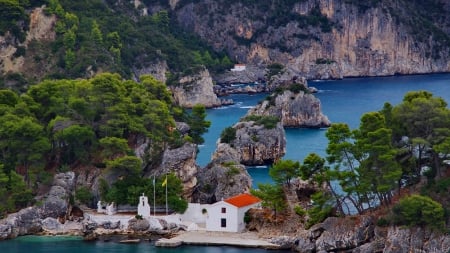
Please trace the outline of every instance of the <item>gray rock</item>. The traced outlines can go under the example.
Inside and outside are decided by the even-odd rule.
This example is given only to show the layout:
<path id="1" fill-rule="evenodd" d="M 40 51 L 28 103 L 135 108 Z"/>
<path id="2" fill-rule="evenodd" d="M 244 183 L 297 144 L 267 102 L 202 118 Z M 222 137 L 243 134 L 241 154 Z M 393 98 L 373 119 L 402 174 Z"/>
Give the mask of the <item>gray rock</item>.
<path id="1" fill-rule="evenodd" d="M 0 240 L 3 240 L 11 238 L 12 232 L 12 226 L 9 224 L 0 224 Z"/>
<path id="2" fill-rule="evenodd" d="M 39 207 L 40 217 L 52 217 L 54 218 L 63 217 L 67 214 L 69 203 L 68 205 L 69 193 L 63 187 L 59 186 L 52 186 L 41 208 Z"/>
<path id="3" fill-rule="evenodd" d="M 145 219 L 134 219 L 134 218 L 128 221 L 128 228 L 136 232 L 139 232 L 146 231 L 149 229 L 150 225 L 149 221 L 148 221 Z"/>
<path id="4" fill-rule="evenodd" d="M 115 222 L 107 221 L 101 224 L 101 226 L 105 229 L 116 229 L 120 228 L 121 223 L 120 222 L 120 221 Z"/>
<path id="5" fill-rule="evenodd" d="M 239 155 L 236 150 L 232 148 L 227 144 L 219 143 L 216 151 L 213 156 L 213 160 L 203 169 L 199 170 L 198 175 L 199 183 L 194 194 L 194 202 L 207 203 L 213 203 L 242 193 L 250 189 L 251 185 L 251 178 L 244 166 L 239 163 Z"/>
<path id="6" fill-rule="evenodd" d="M 178 148 L 174 149 L 166 149 L 164 152 L 161 164 L 156 170 L 151 172 L 152 175 L 159 176 L 165 175 L 167 173 L 174 172 L 181 180 L 183 184 L 183 196 L 186 200 L 190 200 L 195 187 L 197 184 L 197 179 L 196 175 L 198 170 L 198 165 L 196 164 L 197 146 L 191 143 L 185 143 L 184 145 Z"/>
<path id="7" fill-rule="evenodd" d="M 233 126 L 236 130 L 236 138 L 232 143 L 233 148 L 235 149 L 240 156 L 239 161 L 243 164 L 249 166 L 270 164 L 277 161 L 282 158 L 286 151 L 286 140 L 284 128 L 282 127 L 281 123 L 277 123 L 275 128 L 269 129 L 253 121 L 241 121 Z"/>
<path id="8" fill-rule="evenodd" d="M 75 183 L 75 173 L 72 171 L 64 173 L 59 173 L 54 176 L 53 186 L 60 186 L 65 189 L 69 191 L 71 191 L 74 189 Z"/>
<path id="9" fill-rule="evenodd" d="M 38 209 L 34 207 L 29 207 L 19 211 L 19 212 L 8 216 L 6 219 L 6 224 L 10 224 L 12 228 L 11 234 L 8 238 L 14 238 L 21 235 L 34 234 L 40 232 L 42 229 L 42 222 L 40 214 Z"/>
<path id="10" fill-rule="evenodd" d="M 314 225 L 309 231 L 322 230 L 321 236 L 317 238 L 315 242 L 317 250 L 334 251 L 346 250 L 355 248 L 371 240 L 374 235 L 374 229 L 373 218 L 370 216 L 352 216 L 343 218 L 329 217 L 322 223 Z"/>
<path id="11" fill-rule="evenodd" d="M 312 253 L 316 252 L 316 248 L 315 243 L 308 238 L 302 237 L 304 236 L 299 236 L 294 241 L 292 249 L 297 252 L 306 253 Z"/>
<path id="12" fill-rule="evenodd" d="M 292 238 L 288 236 L 281 236 L 273 238 L 270 241 L 271 243 L 279 245 L 280 249 L 291 249 L 293 246 L 295 242 L 295 238 Z"/>
<path id="13" fill-rule="evenodd" d="M 320 100 L 316 98 L 313 94 L 306 93 L 302 90 L 297 94 L 286 89 L 282 94 L 272 94 L 270 101 L 266 99 L 261 103 L 250 110 L 247 115 L 253 114 L 254 115 L 268 115 L 275 116 L 280 119 L 284 127 L 293 127 L 316 128 L 329 127 L 331 123 L 326 116 L 322 113 L 321 108 Z"/>
<path id="14" fill-rule="evenodd" d="M 42 222 L 42 228 L 45 230 L 54 230 L 52 231 L 59 230 L 61 228 L 61 224 L 57 219 L 50 217 L 43 219 Z"/>
<path id="15" fill-rule="evenodd" d="M 201 104 L 208 108 L 221 106 L 221 101 L 214 92 L 213 87 L 213 82 L 208 70 L 206 68 L 202 67 L 195 73 L 189 76 L 182 77 L 179 81 L 178 85 L 170 87 L 175 101 L 179 106 L 187 108 L 191 108 L 197 104 Z"/>
<path id="16" fill-rule="evenodd" d="M 383 252 L 388 253 L 398 253 L 421 252 L 450 252 L 450 236 L 443 234 L 437 234 L 429 230 L 418 227 L 410 228 L 390 227 L 385 241 L 385 247 Z"/>

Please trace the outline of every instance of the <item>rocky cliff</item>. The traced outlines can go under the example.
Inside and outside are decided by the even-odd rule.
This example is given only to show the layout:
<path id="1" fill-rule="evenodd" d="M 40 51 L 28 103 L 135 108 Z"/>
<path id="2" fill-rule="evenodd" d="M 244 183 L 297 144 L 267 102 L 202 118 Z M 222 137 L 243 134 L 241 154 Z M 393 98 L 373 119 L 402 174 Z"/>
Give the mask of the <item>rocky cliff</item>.
<path id="1" fill-rule="evenodd" d="M 295 127 L 316 128 L 329 127 L 331 123 L 321 110 L 320 100 L 316 98 L 313 94 L 309 93 L 304 85 L 304 90 L 293 91 L 289 90 L 284 90 L 283 92 L 271 94 L 267 99 L 250 110 L 249 110 L 248 114 L 261 115 L 267 116 L 271 115 L 279 118 L 284 127 Z"/>
<path id="2" fill-rule="evenodd" d="M 43 48 L 42 45 L 48 44 L 55 40 L 56 34 L 54 27 L 56 23 L 56 17 L 53 15 L 48 16 L 44 14 L 44 8 L 36 8 L 30 13 L 29 28 L 24 42 L 18 43 L 16 38 L 10 33 L 3 34 L 0 37 L 0 73 L 3 74 L 16 72 L 21 73 L 28 73 L 33 78 L 40 76 L 56 65 L 56 59 L 51 58 L 53 52 L 43 52 Z M 26 54 L 17 52 L 21 49 L 26 50 Z M 7 82 L 6 86 L 11 86 L 15 83 L 8 84 Z"/>
<path id="3" fill-rule="evenodd" d="M 375 226 L 373 217 L 361 215 L 363 216 L 353 216 L 342 218 L 331 217 L 307 230 L 300 230 L 297 237 L 282 237 L 275 239 L 279 244 L 283 242 L 286 248 L 291 248 L 296 252 L 306 253 L 319 252 L 344 252 L 363 253 L 374 252 L 395 253 L 422 252 L 448 252 L 450 249 L 450 238 L 444 234 L 417 227 L 413 228 L 387 227 L 381 227 Z"/>
<path id="4" fill-rule="evenodd" d="M 195 144 L 189 143 L 185 143 L 183 146 L 175 149 L 169 149 L 164 152 L 161 164 L 155 171 L 154 174 L 156 176 L 161 176 L 167 173 L 174 172 L 181 180 L 183 184 L 183 196 L 186 200 L 191 201 L 193 192 L 197 184 L 197 177 L 196 177 L 199 167 L 196 163 L 197 147 Z"/>
<path id="5" fill-rule="evenodd" d="M 282 158 L 286 151 L 286 141 L 284 128 L 280 122 L 276 124 L 276 126 L 272 128 L 268 128 L 256 121 L 252 120 L 246 120 L 244 119 L 233 126 L 236 130 L 236 137 L 230 144 L 238 151 L 240 163 L 248 166 L 272 164 Z"/>
<path id="6" fill-rule="evenodd" d="M 187 108 L 191 108 L 197 104 L 202 104 L 208 108 L 221 106 L 224 102 L 218 98 L 213 89 L 213 82 L 208 70 L 202 66 L 197 72 L 190 75 L 185 76 L 180 79 L 178 85 L 172 86 L 170 87 L 175 101 L 178 105 Z"/>
<path id="7" fill-rule="evenodd" d="M 188 29 L 198 34 L 218 51 L 226 50 L 232 58 L 245 63 L 261 66 L 276 62 L 281 63 L 294 71 L 305 75 L 308 79 L 341 78 L 347 76 L 381 76 L 386 75 L 443 72 L 450 72 L 450 23 L 449 19 L 450 7 L 449 1 L 431 1 L 426 3 L 382 0 L 369 2 L 328 0 L 289 1 L 273 4 L 268 1 L 224 1 L 203 0 L 199 1 L 180 1 L 175 9 L 178 22 Z"/>
<path id="8" fill-rule="evenodd" d="M 194 202 L 205 203 L 213 203 L 242 193 L 249 190 L 251 186 L 251 178 L 244 166 L 240 164 L 240 156 L 237 151 L 228 144 L 223 143 L 219 143 L 210 163 L 204 168 L 199 170 L 198 173 L 199 184 L 194 193 Z"/>
<path id="9" fill-rule="evenodd" d="M 6 218 L 0 221 L 0 240 L 14 238 L 21 235 L 34 234 L 41 232 L 45 223 L 44 220 L 48 218 L 59 219 L 65 220 L 69 213 L 69 199 L 75 186 L 76 181 L 74 172 L 56 174 L 54 178 L 53 185 L 48 193 L 42 199 L 42 205 L 37 205 L 23 209 L 16 213 L 10 215 Z"/>

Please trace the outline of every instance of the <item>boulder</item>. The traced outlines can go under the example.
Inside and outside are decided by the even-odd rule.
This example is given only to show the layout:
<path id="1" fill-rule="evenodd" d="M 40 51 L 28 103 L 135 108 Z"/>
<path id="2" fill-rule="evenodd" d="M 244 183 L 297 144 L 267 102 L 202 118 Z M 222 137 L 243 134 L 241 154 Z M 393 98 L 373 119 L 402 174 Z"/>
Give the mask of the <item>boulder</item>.
<path id="1" fill-rule="evenodd" d="M 56 231 L 61 230 L 61 228 L 62 224 L 56 219 L 51 217 L 49 217 L 42 220 L 42 229 L 46 231 Z"/>
<path id="2" fill-rule="evenodd" d="M 12 226 L 9 224 L 0 224 L 0 240 L 2 240 L 9 239 L 12 234 Z"/>
<path id="3" fill-rule="evenodd" d="M 68 201 L 70 193 L 60 186 L 52 186 L 43 204 L 39 209 L 40 217 L 46 217 L 44 218 L 50 217 L 54 218 L 63 217 L 67 214 L 69 204 Z"/>
<path id="4" fill-rule="evenodd" d="M 149 221 L 148 221 L 145 219 L 136 219 L 134 218 L 128 221 L 128 227 L 129 229 L 134 231 L 137 232 L 147 231 L 149 229 L 150 225 Z"/>
<path id="5" fill-rule="evenodd" d="M 42 231 L 42 220 L 38 208 L 34 207 L 30 207 L 23 209 L 16 213 L 9 215 L 3 223 L 11 226 L 11 234 L 6 238 L 14 238 L 21 235 L 34 234 Z"/>

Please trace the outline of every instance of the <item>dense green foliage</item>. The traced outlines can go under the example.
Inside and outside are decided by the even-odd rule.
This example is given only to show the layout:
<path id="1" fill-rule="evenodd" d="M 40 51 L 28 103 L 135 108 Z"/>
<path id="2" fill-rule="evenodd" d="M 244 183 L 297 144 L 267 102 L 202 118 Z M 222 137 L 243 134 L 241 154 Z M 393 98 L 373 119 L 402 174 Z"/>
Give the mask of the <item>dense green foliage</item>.
<path id="1" fill-rule="evenodd" d="M 299 162 L 295 162 L 291 160 L 280 160 L 272 165 L 269 170 L 269 174 L 274 181 L 278 184 L 282 185 L 285 184 L 289 187 L 290 187 L 290 183 L 292 179 L 298 177 L 299 175 L 300 164 Z"/>
<path id="2" fill-rule="evenodd" d="M 232 127 L 226 127 L 222 132 L 220 136 L 220 142 L 223 143 L 227 143 L 229 144 L 233 142 L 236 138 L 236 129 Z"/>
<path id="3" fill-rule="evenodd" d="M 393 197 L 401 188 L 416 184 L 422 175 L 426 175 L 428 184 L 423 188 L 422 193 L 429 195 L 436 199 L 448 200 L 447 192 L 450 187 L 450 182 L 444 171 L 447 167 L 444 161 L 450 151 L 450 112 L 445 101 L 425 91 L 416 91 L 405 94 L 403 102 L 394 107 L 386 103 L 380 112 L 370 112 L 362 115 L 359 128 L 352 131 L 345 123 L 334 123 L 327 131 L 326 136 L 329 142 L 326 151 L 326 160 L 315 154 L 309 154 L 305 159 L 299 170 L 300 178 L 327 188 L 312 195 L 313 206 L 306 211 L 308 215 L 307 226 L 320 222 L 333 213 L 334 209 L 340 214 L 361 213 L 380 205 L 391 207 Z M 392 209 L 393 215 L 388 220 L 382 219 L 380 223 L 391 223 L 401 225 L 425 225 L 441 229 L 444 225 L 445 219 L 442 205 L 434 201 L 430 197 L 414 195 L 402 200 Z M 434 225 L 431 217 L 437 217 Z M 429 169 L 423 172 L 424 166 Z"/>
<path id="4" fill-rule="evenodd" d="M 88 80 L 47 80 L 33 86 L 25 94 L 19 95 L 10 90 L 0 90 L 0 163 L 4 177 L 4 184 L 0 185 L 0 190 L 4 192 L 5 203 L 9 203 L 1 210 L 13 210 L 26 204 L 31 198 L 27 197 L 41 185 L 49 183 L 49 177 L 54 169 L 63 168 L 67 170 L 76 165 L 96 166 L 113 170 L 117 175 L 141 177 L 144 169 L 141 160 L 132 153 L 129 145 L 140 138 L 149 140 L 148 167 L 158 166 L 163 150 L 167 147 L 175 147 L 184 142 L 181 134 L 175 129 L 175 117 L 188 119 L 203 127 L 192 134 L 197 136 L 207 129 L 209 122 L 204 121 L 204 115 L 200 113 L 191 115 L 172 105 L 171 95 L 164 84 L 149 76 L 142 76 L 140 83 L 123 79 L 117 74 L 104 73 Z M 89 202 L 89 198 L 84 190 L 80 190 L 75 197 L 82 202 Z M 24 181 L 19 183 L 19 179 Z"/>
<path id="5" fill-rule="evenodd" d="M 198 144 L 202 144 L 204 141 L 202 135 L 207 132 L 211 124 L 211 122 L 205 120 L 206 116 L 206 110 L 204 105 L 198 104 L 192 108 L 192 111 L 188 122 L 189 124 L 191 129 L 190 130 L 190 135 L 192 138 L 194 143 Z"/>
<path id="6" fill-rule="evenodd" d="M 167 201 L 169 209 L 182 214 L 187 208 L 187 201 L 182 198 L 181 196 L 183 189 L 181 181 L 175 174 L 171 173 L 157 178 L 143 178 L 139 175 L 135 174 L 129 174 L 121 179 L 113 183 L 111 187 L 106 186 L 102 194 L 102 199 L 108 202 L 114 202 L 118 204 L 125 204 L 136 205 L 138 201 L 139 197 L 142 193 L 149 197 L 149 202 L 153 204 L 155 200 L 155 205 L 165 207 L 166 199 L 166 186 L 163 182 L 167 182 Z M 156 199 L 153 198 L 155 190 Z"/>
<path id="7" fill-rule="evenodd" d="M 325 182 L 330 190 L 340 212 L 345 213 L 355 210 L 361 213 L 365 210 L 380 205 L 390 205 L 394 193 L 401 187 L 416 183 L 421 174 L 421 168 L 425 165 L 431 169 L 428 173 L 431 181 L 435 178 L 443 177 L 442 169 L 446 167 L 443 162 L 448 145 L 450 118 L 450 112 L 442 98 L 437 98 L 428 92 L 421 91 L 407 93 L 402 103 L 394 107 L 388 104 L 379 112 L 370 112 L 363 115 L 358 129 L 352 131 L 346 124 L 336 123 L 329 128 L 326 134 L 329 141 L 327 149 L 327 167 L 318 155 L 309 155 L 301 168 L 301 174 L 304 179 L 308 178 L 321 184 Z M 342 193 L 338 195 L 331 183 L 334 179 L 339 183 Z M 425 158 L 424 153 L 430 154 L 432 159 Z"/>
<path id="8" fill-rule="evenodd" d="M 265 207 L 272 209 L 275 213 L 275 218 L 277 214 L 276 213 L 286 209 L 286 202 L 284 193 L 283 189 L 281 185 L 263 184 L 259 183 L 261 184 L 258 184 L 258 189 L 251 189 L 251 195 L 252 193 L 255 197 L 256 196 L 262 200 L 262 206 Z"/>
<path id="9" fill-rule="evenodd" d="M 444 209 L 441 204 L 435 201 L 428 197 L 419 195 L 412 195 L 402 199 L 394 206 L 392 210 L 393 214 L 391 219 L 395 225 L 418 226 L 427 226 L 439 230 L 443 230 L 445 226 L 445 213 Z"/>
<path id="10" fill-rule="evenodd" d="M 58 58 L 57 66 L 52 66 L 46 74 L 53 78 L 66 78 L 87 77 L 91 71 L 106 71 L 118 73 L 125 77 L 131 77 L 131 69 L 142 68 L 160 61 L 166 61 L 173 76 L 177 76 L 190 67 L 196 65 L 206 65 L 209 70 L 216 71 L 231 67 L 233 62 L 223 53 L 214 51 L 197 37 L 181 29 L 176 23 L 171 21 L 171 14 L 165 9 L 148 16 L 139 15 L 140 9 L 136 9 L 128 3 L 117 3 L 113 1 L 103 1 L 99 0 L 87 1 L 54 0 L 42 1 L 35 1 L 31 4 L 26 1 L 2 0 L 0 4 L 0 34 L 10 31 L 22 42 L 25 38 L 25 33 L 28 28 L 20 24 L 28 24 L 29 15 L 26 9 L 47 3 L 46 14 L 57 16 L 56 30 L 57 36 L 56 41 L 50 43 L 34 41 L 31 47 L 36 49 L 34 61 L 51 61 Z M 44 48 L 45 53 L 38 53 L 38 48 Z M 29 73 L 23 73 L 25 77 Z M 26 50 L 22 54 L 26 54 Z"/>

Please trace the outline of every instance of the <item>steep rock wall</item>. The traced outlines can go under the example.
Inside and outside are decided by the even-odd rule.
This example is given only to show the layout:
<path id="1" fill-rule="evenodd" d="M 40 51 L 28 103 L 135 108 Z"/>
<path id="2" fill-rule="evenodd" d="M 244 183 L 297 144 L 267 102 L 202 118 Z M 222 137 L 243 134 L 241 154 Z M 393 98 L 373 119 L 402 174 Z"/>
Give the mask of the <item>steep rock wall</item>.
<path id="1" fill-rule="evenodd" d="M 320 100 L 316 98 L 313 94 L 306 93 L 302 91 L 295 93 L 286 89 L 282 94 L 273 94 L 271 97 L 274 101 L 272 106 L 270 101 L 266 100 L 251 109 L 248 113 L 250 114 L 270 116 L 269 115 L 278 117 L 282 123 L 284 127 L 297 127 L 314 128 L 329 127 L 331 123 L 326 116 L 322 113 L 321 108 Z"/>
<path id="2" fill-rule="evenodd" d="M 218 50 L 225 50 L 230 54 L 232 59 L 251 64 L 262 65 L 279 62 L 310 79 L 325 78 L 341 78 L 345 76 L 382 76 L 386 75 L 443 72 L 450 72 L 450 47 L 447 39 L 441 40 L 432 30 L 438 26 L 427 27 L 420 23 L 411 25 L 414 14 L 405 3 L 382 1 L 373 8 L 361 9 L 361 7 L 336 0 L 309 0 L 296 3 L 289 14 L 295 17 L 309 14 L 318 7 L 321 15 L 326 16 L 331 23 L 331 31 L 324 31 L 318 26 L 302 26 L 292 18 L 284 24 L 277 24 L 278 20 L 270 20 L 267 12 L 250 4 L 246 5 L 239 2 L 230 3 L 227 8 L 213 0 L 204 0 L 180 6 L 177 11 L 177 18 L 180 23 L 206 40 Z M 420 38 L 410 26 L 418 26 L 418 29 L 431 29 Z M 448 13 L 448 9 L 442 9 L 442 13 Z M 448 38 L 449 34 L 443 35 L 443 38 Z M 447 31 L 445 25 L 441 31 Z"/>
<path id="3" fill-rule="evenodd" d="M 198 72 L 188 76 L 182 77 L 179 82 L 179 85 L 175 86 L 171 86 L 171 88 L 175 102 L 179 105 L 183 107 L 190 108 L 197 104 L 202 104 L 207 108 L 220 106 L 223 103 L 217 97 L 213 90 L 213 82 L 208 70 L 205 68 L 201 68 Z"/>

